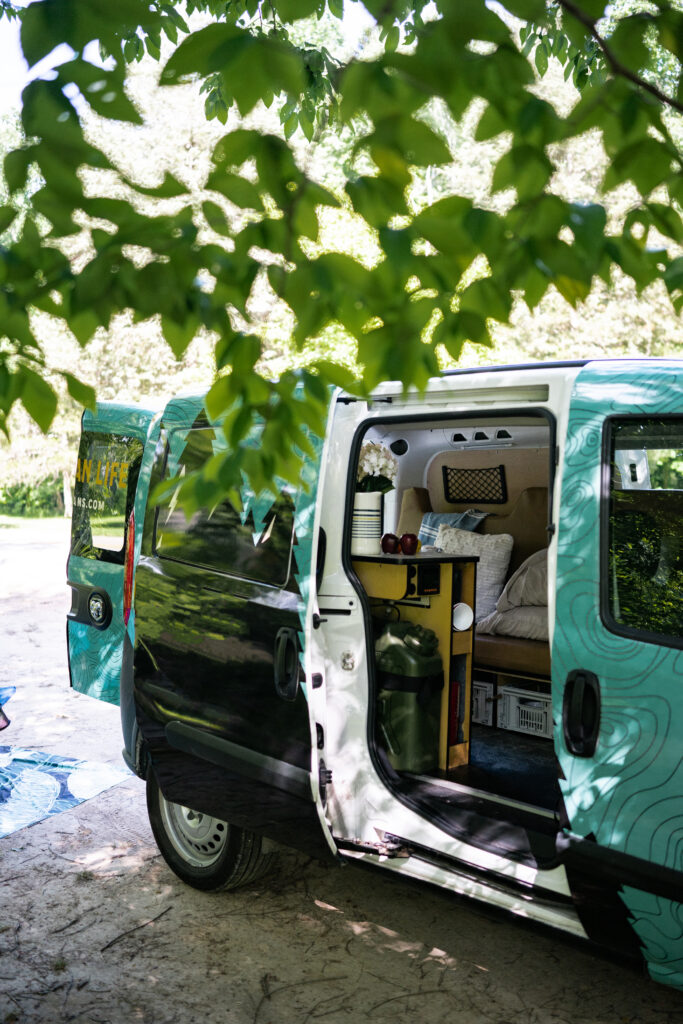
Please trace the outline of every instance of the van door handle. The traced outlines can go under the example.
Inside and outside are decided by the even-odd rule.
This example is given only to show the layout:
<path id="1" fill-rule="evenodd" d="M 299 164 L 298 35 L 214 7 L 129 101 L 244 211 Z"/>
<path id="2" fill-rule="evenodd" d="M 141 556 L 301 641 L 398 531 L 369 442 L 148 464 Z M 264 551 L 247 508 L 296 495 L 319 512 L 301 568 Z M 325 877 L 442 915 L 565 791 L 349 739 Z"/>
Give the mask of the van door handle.
<path id="1" fill-rule="evenodd" d="M 601 704 L 599 680 L 594 673 L 578 669 L 569 673 L 565 685 L 563 703 L 563 729 L 566 746 L 570 753 L 579 757 L 590 757 L 594 754 L 599 733 L 601 710 Z"/>
<path id="2" fill-rule="evenodd" d="M 300 669 L 299 658 L 298 635 L 296 630 L 288 628 L 281 628 L 276 635 L 274 661 L 274 683 L 277 694 L 283 699 L 289 701 L 294 701 L 298 695 Z"/>

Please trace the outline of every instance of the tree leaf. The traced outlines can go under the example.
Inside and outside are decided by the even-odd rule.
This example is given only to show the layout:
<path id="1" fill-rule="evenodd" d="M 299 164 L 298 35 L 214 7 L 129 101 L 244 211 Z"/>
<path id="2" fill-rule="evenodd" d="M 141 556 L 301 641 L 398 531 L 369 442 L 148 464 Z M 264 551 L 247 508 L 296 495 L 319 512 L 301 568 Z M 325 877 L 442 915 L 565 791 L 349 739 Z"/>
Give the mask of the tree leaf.
<path id="1" fill-rule="evenodd" d="M 250 112 L 256 104 L 270 93 L 287 92 L 297 94 L 302 92 L 305 84 L 302 60 L 293 47 L 282 42 L 276 37 L 263 34 L 255 35 L 232 23 L 215 23 L 195 32 L 181 43 L 163 69 L 161 77 L 162 84 L 176 84 L 198 74 L 205 76 L 216 73 L 221 73 L 225 95 L 232 95 L 243 117 Z"/>
<path id="2" fill-rule="evenodd" d="M 632 181 L 640 193 L 645 196 L 671 176 L 673 155 L 667 146 L 658 140 L 651 137 L 646 137 L 623 148 L 615 154 L 604 178 L 603 186 L 607 191 L 628 180 Z"/>
<path id="3" fill-rule="evenodd" d="M 84 347 L 92 337 L 99 326 L 99 319 L 92 310 L 85 309 L 67 318 L 68 326 L 75 336 L 79 344 Z"/>
<path id="4" fill-rule="evenodd" d="M 505 9 L 517 17 L 525 21 L 531 21 L 539 23 L 545 20 L 547 15 L 545 0 L 506 0 L 505 5 Z"/>
<path id="5" fill-rule="evenodd" d="M 19 367 L 18 371 L 21 401 L 28 413 L 44 433 L 48 431 L 54 418 L 57 408 L 57 395 L 49 383 L 40 375 L 24 365 Z"/>
<path id="6" fill-rule="evenodd" d="M 487 141 L 497 136 L 502 133 L 510 131 L 512 127 L 509 120 L 505 114 L 489 103 L 478 122 L 475 132 L 475 140 L 479 142 Z"/>
<path id="7" fill-rule="evenodd" d="M 225 171 L 221 168 L 216 168 L 210 175 L 207 181 L 207 187 L 222 194 L 229 201 L 242 208 L 262 210 L 263 206 L 258 188 L 250 181 L 242 176 Z"/>
<path id="8" fill-rule="evenodd" d="M 167 316 L 162 316 L 161 323 L 164 336 L 176 359 L 181 359 L 197 333 L 198 325 L 196 317 L 187 317 L 183 322 L 179 322 Z"/>
<path id="9" fill-rule="evenodd" d="M 77 86 L 81 94 L 96 113 L 115 120 L 142 125 L 143 121 L 137 109 L 124 93 L 124 74 L 122 68 L 117 65 L 113 70 L 96 66 L 85 60 L 78 58 L 59 66 L 59 80 L 65 84 L 72 82 Z"/>
<path id="10" fill-rule="evenodd" d="M 4 175 L 10 194 L 26 186 L 28 169 L 35 157 L 35 146 L 31 145 L 11 151 L 5 156 L 3 164 Z"/>
<path id="11" fill-rule="evenodd" d="M 459 308 L 462 312 L 470 312 L 478 314 L 483 319 L 492 318 L 502 322 L 508 321 L 512 303 L 512 298 L 508 289 L 490 277 L 476 280 L 460 295 Z"/>
<path id="12" fill-rule="evenodd" d="M 664 281 L 668 291 L 673 297 L 677 294 L 683 293 L 683 257 L 679 257 L 671 261 L 664 273 Z"/>
<path id="13" fill-rule="evenodd" d="M 646 204 L 646 209 L 650 215 L 653 226 L 663 235 L 672 239 L 679 244 L 683 244 L 683 222 L 679 214 L 676 209 L 663 203 L 658 203 L 650 202 Z"/>
<path id="14" fill-rule="evenodd" d="M 544 77 L 548 69 L 548 57 L 547 53 L 542 45 L 537 45 L 534 56 L 534 62 L 537 70 L 540 76 Z"/>
<path id="15" fill-rule="evenodd" d="M 2 206 L 0 209 L 0 235 L 2 235 L 13 222 L 17 215 L 18 211 L 14 208 L 10 206 Z"/>
<path id="16" fill-rule="evenodd" d="M 238 167 L 245 163 L 248 159 L 253 158 L 260 150 L 263 138 L 263 134 L 255 130 L 237 129 L 222 137 L 214 148 L 212 155 L 213 164 L 218 167 L 224 165 Z"/>
<path id="17" fill-rule="evenodd" d="M 151 196 L 157 198 L 175 198 L 181 195 L 187 195 L 188 189 L 169 172 L 165 172 L 163 182 L 157 186 L 142 186 L 124 177 L 125 181 L 140 194 Z"/>
<path id="18" fill-rule="evenodd" d="M 316 12 L 318 5 L 318 0 L 278 0 L 277 9 L 279 15 L 282 20 L 286 22 L 293 22 L 300 19 L 309 17 Z"/>
<path id="19" fill-rule="evenodd" d="M 211 228 L 219 234 L 231 237 L 233 233 L 231 229 L 225 213 L 223 209 L 215 203 L 211 201 L 206 201 L 202 203 L 202 210 Z"/>
<path id="20" fill-rule="evenodd" d="M 492 191 L 496 192 L 510 187 L 515 188 L 520 201 L 532 198 L 542 193 L 553 171 L 553 167 L 543 149 L 529 145 L 517 145 L 502 156 L 495 167 L 492 183 Z"/>
<path id="21" fill-rule="evenodd" d="M 66 382 L 68 391 L 72 398 L 81 405 L 93 411 L 96 409 L 96 396 L 95 389 L 91 386 L 81 381 L 70 373 L 64 371 L 62 374 Z"/>

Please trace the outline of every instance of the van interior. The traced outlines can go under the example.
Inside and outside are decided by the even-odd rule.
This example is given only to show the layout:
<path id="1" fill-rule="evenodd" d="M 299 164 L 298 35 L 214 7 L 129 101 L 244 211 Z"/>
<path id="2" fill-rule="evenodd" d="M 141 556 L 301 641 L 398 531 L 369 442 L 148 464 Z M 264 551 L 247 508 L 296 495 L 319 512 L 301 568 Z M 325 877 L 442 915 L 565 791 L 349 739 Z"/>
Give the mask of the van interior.
<path id="1" fill-rule="evenodd" d="M 351 536 L 351 563 L 365 597 L 374 639 L 374 677 L 369 726 L 375 758 L 392 792 L 451 834 L 531 863 L 552 862 L 561 806 L 557 763 L 553 750 L 548 631 L 547 563 L 554 446 L 551 421 L 541 414 L 480 416 L 433 422 L 385 422 L 371 426 L 362 438 L 359 467 L 370 445 L 391 453 L 395 467 L 394 489 L 383 500 L 381 534 L 419 535 L 420 553 L 411 565 L 402 555 L 372 554 L 377 542 Z M 466 605 L 474 609 L 475 621 L 469 624 Z"/>

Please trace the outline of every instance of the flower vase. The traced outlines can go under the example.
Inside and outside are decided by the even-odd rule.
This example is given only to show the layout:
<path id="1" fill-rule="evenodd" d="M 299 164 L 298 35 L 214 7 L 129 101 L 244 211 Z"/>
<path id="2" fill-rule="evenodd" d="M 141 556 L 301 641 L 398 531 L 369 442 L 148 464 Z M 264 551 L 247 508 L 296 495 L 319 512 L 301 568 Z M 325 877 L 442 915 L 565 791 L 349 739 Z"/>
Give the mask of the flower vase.
<path id="1" fill-rule="evenodd" d="M 382 522 L 382 493 L 378 491 L 371 492 L 355 492 L 352 526 L 351 551 L 352 555 L 378 555 L 381 550 Z"/>

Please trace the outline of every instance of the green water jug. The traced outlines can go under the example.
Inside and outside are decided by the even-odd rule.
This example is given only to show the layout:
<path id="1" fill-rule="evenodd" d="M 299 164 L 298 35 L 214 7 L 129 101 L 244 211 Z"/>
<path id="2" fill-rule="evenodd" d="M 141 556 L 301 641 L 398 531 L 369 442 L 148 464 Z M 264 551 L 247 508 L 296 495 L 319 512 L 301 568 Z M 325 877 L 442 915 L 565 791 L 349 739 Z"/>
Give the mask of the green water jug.
<path id="1" fill-rule="evenodd" d="M 424 772 L 438 767 L 441 696 L 443 685 L 443 666 L 438 651 L 438 641 L 435 632 L 411 623 L 387 623 L 376 641 L 375 650 L 379 686 L 378 703 L 378 730 L 380 742 L 387 752 L 391 764 L 397 771 Z"/>

